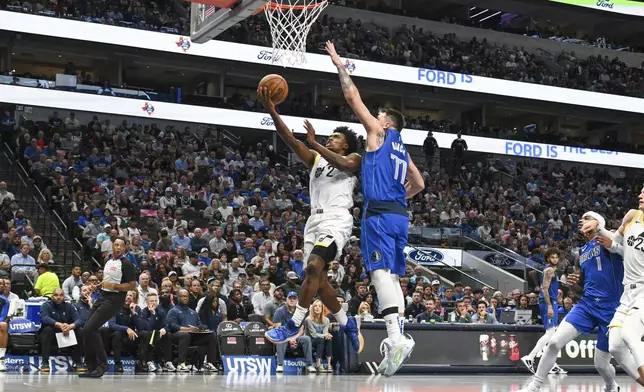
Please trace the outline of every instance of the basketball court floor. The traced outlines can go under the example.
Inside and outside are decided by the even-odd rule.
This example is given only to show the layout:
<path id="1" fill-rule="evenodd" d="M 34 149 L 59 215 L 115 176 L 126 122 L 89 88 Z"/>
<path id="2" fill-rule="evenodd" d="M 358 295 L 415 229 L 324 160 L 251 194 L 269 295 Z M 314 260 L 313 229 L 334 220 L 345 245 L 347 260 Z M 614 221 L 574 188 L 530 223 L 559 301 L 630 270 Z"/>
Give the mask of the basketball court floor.
<path id="1" fill-rule="evenodd" d="M 528 379 L 525 375 L 468 375 L 424 376 L 400 375 L 389 378 L 380 376 L 318 375 L 269 376 L 255 375 L 192 375 L 188 374 L 130 375 L 106 376 L 99 380 L 80 379 L 72 375 L 0 374 L 0 392 L 38 392 L 42 391 L 71 392 L 106 392 L 175 391 L 188 392 L 230 390 L 238 392 L 252 391 L 287 392 L 320 392 L 324 391 L 343 392 L 503 392 L 518 391 Z M 599 392 L 604 390 L 600 378 L 597 374 L 581 375 L 559 376 L 550 380 L 551 385 L 543 388 L 543 392 Z M 636 384 L 626 377 L 620 376 L 618 380 L 622 392 L 634 392 L 638 390 Z"/>

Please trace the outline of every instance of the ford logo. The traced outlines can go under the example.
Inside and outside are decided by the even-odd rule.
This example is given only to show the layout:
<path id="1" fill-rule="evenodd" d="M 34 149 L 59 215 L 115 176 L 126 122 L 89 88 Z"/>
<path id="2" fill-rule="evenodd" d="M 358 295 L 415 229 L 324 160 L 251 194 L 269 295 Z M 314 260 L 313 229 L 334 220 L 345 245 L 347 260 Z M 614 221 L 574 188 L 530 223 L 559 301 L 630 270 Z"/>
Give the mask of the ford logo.
<path id="1" fill-rule="evenodd" d="M 493 265 L 503 268 L 508 268 L 513 266 L 516 264 L 516 260 L 510 258 L 502 254 L 494 253 L 488 253 L 484 258 L 484 260 Z"/>
<path id="2" fill-rule="evenodd" d="M 275 125 L 273 119 L 270 117 L 264 117 L 261 122 L 261 125 L 264 126 L 273 126 Z"/>
<path id="3" fill-rule="evenodd" d="M 444 260 L 444 255 L 440 252 L 433 249 L 420 249 L 416 250 L 413 250 L 408 253 L 408 257 L 411 261 L 422 264 L 432 264 L 440 262 Z"/>

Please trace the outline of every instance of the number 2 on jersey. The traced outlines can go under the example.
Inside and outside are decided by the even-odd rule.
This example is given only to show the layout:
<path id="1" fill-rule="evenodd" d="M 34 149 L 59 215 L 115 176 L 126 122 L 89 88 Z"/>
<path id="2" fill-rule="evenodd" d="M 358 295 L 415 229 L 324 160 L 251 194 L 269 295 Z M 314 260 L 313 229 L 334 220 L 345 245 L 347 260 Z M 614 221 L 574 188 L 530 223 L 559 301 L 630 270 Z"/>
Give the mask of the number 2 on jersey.
<path id="1" fill-rule="evenodd" d="M 406 178 L 407 166 L 407 162 L 399 157 L 392 153 L 390 156 L 392 160 L 394 160 L 395 165 L 394 172 L 394 179 L 398 181 L 403 185 L 404 185 Z"/>

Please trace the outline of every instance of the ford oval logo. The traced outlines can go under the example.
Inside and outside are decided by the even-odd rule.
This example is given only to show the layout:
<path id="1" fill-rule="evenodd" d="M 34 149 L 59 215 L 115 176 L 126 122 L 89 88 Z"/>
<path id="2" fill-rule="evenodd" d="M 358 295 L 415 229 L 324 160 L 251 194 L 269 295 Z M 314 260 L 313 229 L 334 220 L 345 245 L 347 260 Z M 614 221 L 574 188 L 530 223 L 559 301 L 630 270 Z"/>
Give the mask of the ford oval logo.
<path id="1" fill-rule="evenodd" d="M 443 261 L 444 257 L 442 253 L 432 249 L 420 249 L 414 250 L 408 253 L 408 257 L 411 261 L 422 264 L 432 264 L 437 263 Z"/>
<path id="2" fill-rule="evenodd" d="M 508 268 L 513 266 L 516 264 L 516 260 L 510 258 L 502 254 L 494 253 L 488 253 L 484 258 L 484 260 L 496 266 L 503 268 Z"/>

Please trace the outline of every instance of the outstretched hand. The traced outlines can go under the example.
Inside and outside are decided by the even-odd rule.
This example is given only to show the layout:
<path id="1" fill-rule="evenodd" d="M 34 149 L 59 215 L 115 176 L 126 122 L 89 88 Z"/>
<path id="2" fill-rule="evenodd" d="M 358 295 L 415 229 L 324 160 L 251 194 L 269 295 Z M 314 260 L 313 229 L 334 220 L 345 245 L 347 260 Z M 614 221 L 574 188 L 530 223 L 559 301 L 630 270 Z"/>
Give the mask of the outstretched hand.
<path id="1" fill-rule="evenodd" d="M 258 98 L 263 105 L 268 109 L 274 108 L 275 106 L 274 102 L 272 100 L 270 95 L 270 91 L 265 87 L 259 87 L 257 91 L 258 97 Z"/>
<path id="2" fill-rule="evenodd" d="M 342 61 L 338 55 L 335 49 L 334 45 L 331 41 L 327 41 L 326 44 L 325 49 L 326 51 L 330 56 L 334 65 L 337 67 L 341 67 L 343 66 Z"/>
<path id="3" fill-rule="evenodd" d="M 307 131 L 307 140 L 311 146 L 314 146 L 317 142 L 315 132 L 315 130 L 311 123 L 307 120 L 304 121 L 304 126 Z"/>

